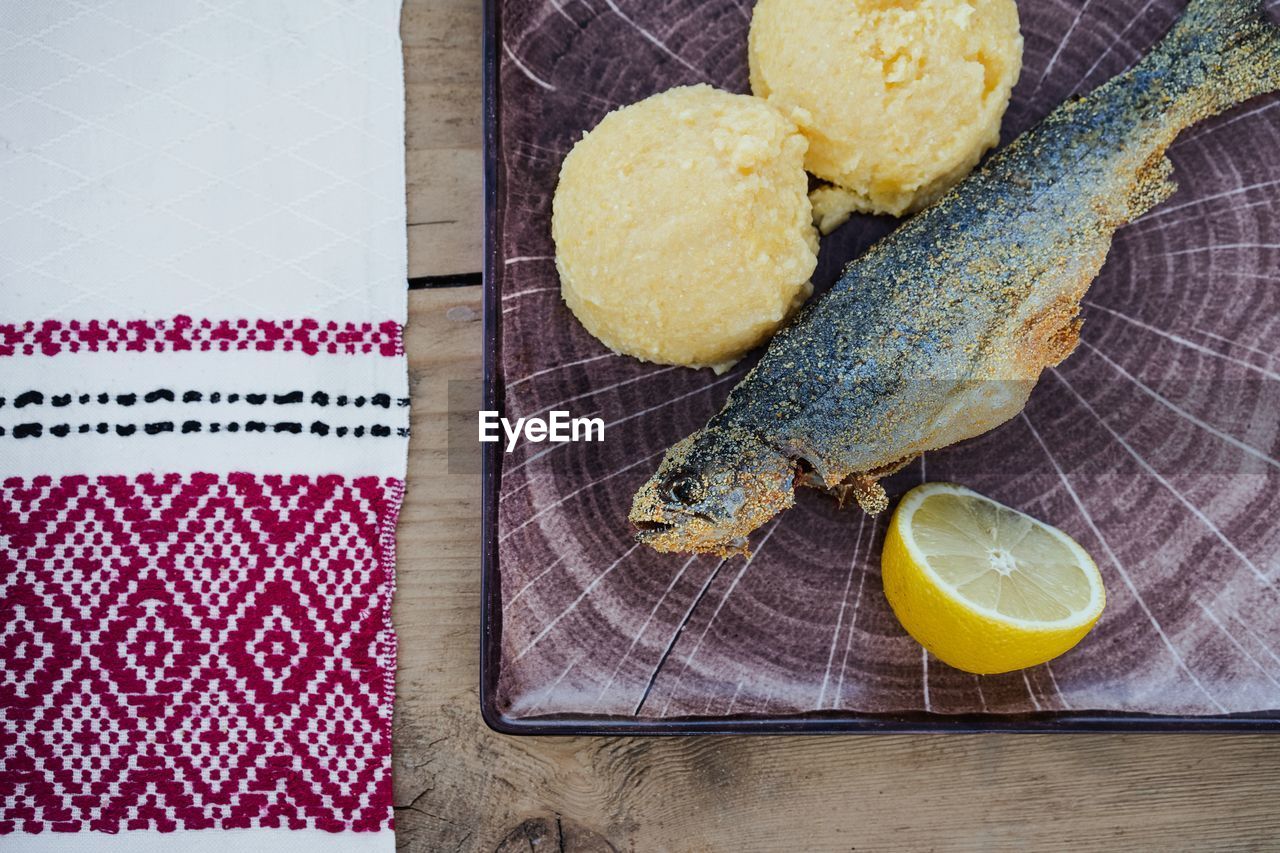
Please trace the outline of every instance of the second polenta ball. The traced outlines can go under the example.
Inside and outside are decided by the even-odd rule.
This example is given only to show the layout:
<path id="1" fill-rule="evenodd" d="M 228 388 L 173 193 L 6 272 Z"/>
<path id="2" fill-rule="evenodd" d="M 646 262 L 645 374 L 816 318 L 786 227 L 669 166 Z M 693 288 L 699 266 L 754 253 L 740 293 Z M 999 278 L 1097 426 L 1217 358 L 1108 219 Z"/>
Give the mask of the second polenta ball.
<path id="1" fill-rule="evenodd" d="M 998 140 L 1001 120 L 1020 72 L 1023 45 L 1015 0 L 758 0 L 748 39 L 752 89 L 794 120 L 811 142 L 805 165 L 812 173 L 834 185 L 816 192 L 813 203 L 826 232 L 854 210 L 899 215 L 925 207 L 965 176 Z"/>
<path id="2" fill-rule="evenodd" d="M 768 338 L 810 294 L 818 247 L 803 162 L 808 143 L 791 121 L 762 100 L 700 85 L 673 89 L 610 113 L 575 145 L 564 161 L 553 202 L 552 230 L 563 299 L 587 330 L 611 349 L 649 361 L 723 370 Z"/>

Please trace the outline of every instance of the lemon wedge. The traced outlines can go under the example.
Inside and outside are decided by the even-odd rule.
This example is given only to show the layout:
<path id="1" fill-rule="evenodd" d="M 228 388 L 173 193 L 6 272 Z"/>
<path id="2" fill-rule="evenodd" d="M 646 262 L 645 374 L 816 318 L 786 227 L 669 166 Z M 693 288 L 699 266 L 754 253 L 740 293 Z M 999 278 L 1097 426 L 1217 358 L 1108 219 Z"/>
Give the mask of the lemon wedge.
<path id="1" fill-rule="evenodd" d="M 940 660 L 962 670 L 982 674 L 1007 672 L 1047 662 L 1074 647 L 1098 621 L 1105 604 L 1105 591 L 1099 570 L 1084 549 L 1062 531 L 960 486 L 932 482 L 915 488 L 903 497 L 890 522 L 882 554 L 882 576 L 886 597 L 906 631 Z"/>

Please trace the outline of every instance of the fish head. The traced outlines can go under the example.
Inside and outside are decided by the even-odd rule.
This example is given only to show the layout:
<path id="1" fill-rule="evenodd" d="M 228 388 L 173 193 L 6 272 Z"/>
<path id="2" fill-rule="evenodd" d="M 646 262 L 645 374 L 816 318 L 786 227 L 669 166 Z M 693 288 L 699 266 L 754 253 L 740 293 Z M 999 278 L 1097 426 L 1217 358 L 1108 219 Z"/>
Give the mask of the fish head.
<path id="1" fill-rule="evenodd" d="M 787 456 L 767 445 L 754 434 L 741 428 L 709 426 L 671 447 L 656 472 L 636 493 L 629 518 L 639 531 L 636 538 L 660 552 L 712 552 L 723 556 L 746 552 L 748 534 L 794 503 L 795 466 Z"/>

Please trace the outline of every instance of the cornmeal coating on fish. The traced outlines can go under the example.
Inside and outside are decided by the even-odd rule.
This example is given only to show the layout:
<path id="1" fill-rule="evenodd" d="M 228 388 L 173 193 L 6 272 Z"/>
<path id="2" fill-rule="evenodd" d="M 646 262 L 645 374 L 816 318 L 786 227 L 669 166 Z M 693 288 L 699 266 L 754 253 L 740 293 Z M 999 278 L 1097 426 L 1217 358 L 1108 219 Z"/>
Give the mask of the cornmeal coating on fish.
<path id="1" fill-rule="evenodd" d="M 1280 31 L 1255 0 L 1193 0 L 1167 37 L 1138 65 L 1089 94 L 1061 106 L 939 201 L 847 266 L 833 290 L 806 308 L 783 330 L 706 427 L 671 448 L 656 473 L 636 494 L 630 517 L 643 541 L 660 551 L 743 553 L 747 535 L 793 503 L 797 485 L 816 485 L 854 496 L 868 512 L 888 507 L 878 479 L 924 453 L 992 430 L 1021 411 L 1042 371 L 1070 355 L 1079 340 L 1079 301 L 1103 265 L 1115 231 L 1167 198 L 1175 189 L 1165 151 L 1181 130 L 1248 99 L 1280 88 Z"/>

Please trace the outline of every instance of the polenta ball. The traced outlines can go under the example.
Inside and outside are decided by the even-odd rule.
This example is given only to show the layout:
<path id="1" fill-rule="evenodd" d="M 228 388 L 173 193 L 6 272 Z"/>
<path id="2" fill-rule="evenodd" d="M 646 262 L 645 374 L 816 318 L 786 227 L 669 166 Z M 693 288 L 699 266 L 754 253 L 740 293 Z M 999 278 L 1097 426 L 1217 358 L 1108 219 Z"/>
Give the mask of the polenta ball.
<path id="1" fill-rule="evenodd" d="M 563 164 L 553 203 L 552 231 L 563 299 L 588 331 L 612 350 L 652 362 L 724 370 L 771 335 L 810 294 L 818 247 L 803 162 L 808 143 L 792 122 L 763 100 L 699 85 L 673 89 L 612 112 L 572 147 Z"/>
<path id="2" fill-rule="evenodd" d="M 806 163 L 808 170 L 835 186 L 820 190 L 813 200 L 826 232 L 856 211 L 901 215 L 925 207 L 966 176 L 987 150 L 998 143 L 1000 123 L 1021 69 L 1023 43 L 1015 0 L 759 0 L 754 10 L 749 39 L 751 88 L 797 123 L 810 142 Z"/>

